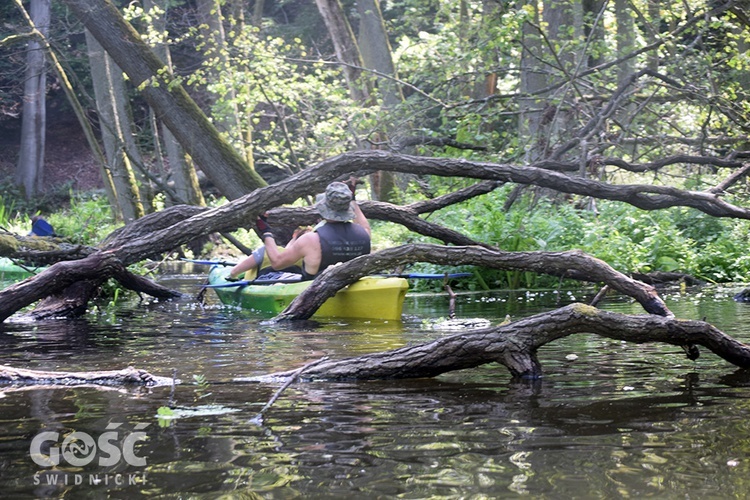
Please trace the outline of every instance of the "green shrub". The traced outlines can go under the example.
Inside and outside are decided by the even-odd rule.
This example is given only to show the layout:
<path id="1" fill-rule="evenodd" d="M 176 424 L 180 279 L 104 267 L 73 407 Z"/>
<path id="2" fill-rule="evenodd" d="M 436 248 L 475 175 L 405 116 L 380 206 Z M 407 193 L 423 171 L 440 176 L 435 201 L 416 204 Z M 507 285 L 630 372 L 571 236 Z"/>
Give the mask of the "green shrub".
<path id="1" fill-rule="evenodd" d="M 478 241 L 491 244 L 507 251 L 563 251 L 578 249 L 604 261 L 616 270 L 624 273 L 661 271 L 686 273 L 711 282 L 745 281 L 750 274 L 750 258 L 745 256 L 750 232 L 750 225 L 745 221 L 715 218 L 693 209 L 684 207 L 655 211 L 646 211 L 621 203 L 597 200 L 597 212 L 578 209 L 568 202 L 560 204 L 548 200 L 534 201 L 528 196 L 518 200 L 508 212 L 501 210 L 507 193 L 502 189 L 436 214 L 434 221 L 465 233 Z M 559 278 L 522 271 L 500 271 L 492 269 L 480 269 L 481 276 L 491 287 L 530 288 L 559 286 Z M 477 287 L 475 282 L 468 287 Z"/>
<path id="2" fill-rule="evenodd" d="M 48 220 L 53 226 L 58 235 L 73 243 L 85 245 L 97 245 L 100 241 L 117 227 L 114 221 L 107 197 L 94 193 L 71 193 L 69 207 L 61 211 L 49 214 Z"/>

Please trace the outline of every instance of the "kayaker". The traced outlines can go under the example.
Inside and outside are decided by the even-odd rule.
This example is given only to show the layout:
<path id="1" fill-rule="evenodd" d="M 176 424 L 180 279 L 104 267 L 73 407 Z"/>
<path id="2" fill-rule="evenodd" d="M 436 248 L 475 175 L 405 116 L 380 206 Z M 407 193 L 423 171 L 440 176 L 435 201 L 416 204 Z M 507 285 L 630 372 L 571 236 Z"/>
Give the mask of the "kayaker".
<path id="1" fill-rule="evenodd" d="M 311 280 L 330 265 L 347 261 L 370 252 L 371 244 L 371 231 L 369 223 L 355 200 L 356 179 L 351 178 L 348 183 L 333 182 L 327 186 L 324 194 L 318 196 L 315 206 L 323 220 L 313 231 L 303 235 L 285 247 L 283 253 L 276 244 L 272 230 L 262 218 L 258 219 L 257 225 L 268 257 L 274 269 L 279 270 L 286 268 L 301 259 L 302 280 Z"/>

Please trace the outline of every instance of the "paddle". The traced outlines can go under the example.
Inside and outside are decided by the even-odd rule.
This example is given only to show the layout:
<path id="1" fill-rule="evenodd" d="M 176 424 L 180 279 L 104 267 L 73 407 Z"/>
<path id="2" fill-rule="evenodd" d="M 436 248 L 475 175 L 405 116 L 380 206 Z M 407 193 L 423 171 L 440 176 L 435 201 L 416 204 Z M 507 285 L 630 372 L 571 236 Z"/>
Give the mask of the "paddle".
<path id="1" fill-rule="evenodd" d="M 279 283 L 297 283 L 302 281 L 300 277 L 293 279 L 267 279 L 243 280 L 218 284 L 212 284 L 200 285 L 204 288 L 218 288 L 241 287 L 253 284 L 260 285 L 269 285 Z"/>
<path id="2" fill-rule="evenodd" d="M 472 275 L 472 273 L 464 272 L 462 273 L 417 273 L 372 275 L 374 276 L 383 277 L 397 277 L 411 279 L 441 279 L 446 278 L 450 279 L 467 277 Z M 199 260 L 182 258 L 180 260 L 197 264 L 211 265 L 233 266 L 237 264 L 233 262 L 209 260 Z M 234 286 L 241 286 L 250 283 L 246 281 L 236 281 Z M 262 283 L 283 282 L 290 282 L 288 281 L 278 281 L 266 280 Z M 254 283 L 258 283 L 258 279 L 252 282 Z"/>
<path id="3" fill-rule="evenodd" d="M 238 263 L 225 261 L 203 260 L 189 259 L 185 258 L 181 258 L 180 260 L 197 264 L 208 265 L 234 266 Z"/>
<path id="4" fill-rule="evenodd" d="M 203 288 L 218 288 L 239 287 L 252 284 L 263 285 L 278 283 L 293 283 L 300 282 L 301 278 L 289 279 L 265 279 L 259 278 L 254 280 L 244 280 L 212 285 L 202 285 Z M 429 279 L 458 278 L 471 276 L 473 273 L 463 273 L 420 273 L 398 274 L 374 275 L 372 277 L 394 277 L 412 279 Z"/>

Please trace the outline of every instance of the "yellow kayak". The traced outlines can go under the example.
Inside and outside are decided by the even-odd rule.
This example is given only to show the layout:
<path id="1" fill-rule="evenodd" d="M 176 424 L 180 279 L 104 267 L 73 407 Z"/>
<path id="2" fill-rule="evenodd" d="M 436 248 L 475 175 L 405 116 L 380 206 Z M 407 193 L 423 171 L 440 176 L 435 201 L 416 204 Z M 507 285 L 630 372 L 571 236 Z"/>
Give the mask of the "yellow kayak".
<path id="1" fill-rule="evenodd" d="M 325 302 L 314 315 L 320 317 L 374 319 L 387 320 L 401 320 L 404 299 L 408 289 L 408 282 L 405 278 L 372 276 L 363 278 L 339 291 Z M 303 281 L 288 283 L 252 284 L 222 287 L 217 285 L 232 285 L 225 278 L 229 271 L 228 267 L 214 266 L 209 273 L 208 280 L 222 303 L 237 306 L 264 314 L 275 315 L 282 311 L 303 291 L 313 282 Z"/>

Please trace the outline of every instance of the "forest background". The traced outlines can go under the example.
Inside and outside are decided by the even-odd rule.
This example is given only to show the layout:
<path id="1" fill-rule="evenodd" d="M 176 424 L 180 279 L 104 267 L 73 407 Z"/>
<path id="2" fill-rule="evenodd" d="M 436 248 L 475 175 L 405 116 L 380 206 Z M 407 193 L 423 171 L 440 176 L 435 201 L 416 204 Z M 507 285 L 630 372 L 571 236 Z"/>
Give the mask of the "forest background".
<path id="1" fill-rule="evenodd" d="M 115 228 L 163 208 L 182 203 L 215 206 L 347 152 L 373 150 L 468 161 L 466 178 L 382 172 L 369 176 L 360 196 L 404 206 L 470 188 L 477 180 L 467 171 L 486 164 L 545 170 L 565 176 L 518 183 L 497 181 L 488 192 L 430 213 L 429 221 L 506 251 L 581 249 L 625 273 L 676 271 L 714 282 L 745 282 L 749 274 L 746 176 L 748 115 L 747 5 L 743 2 L 589 1 L 526 2 L 405 0 L 393 1 L 153 1 L 123 4 L 118 8 L 168 66 L 172 84 L 183 86 L 248 167 L 242 182 L 216 182 L 217 172 L 193 159 L 142 97 L 143 85 L 133 85 L 70 10 L 69 1 L 31 0 L 20 9 L 16 0 L 0 5 L 0 167 L 4 174 L 0 220 L 18 233 L 28 229 L 31 214 L 47 214 L 60 234 L 76 243 L 95 244 Z M 557 285 L 559 279 L 531 272 L 485 270 L 464 287 L 536 287 Z M 375 221 L 376 247 L 435 240 L 384 221 Z M 233 233 L 247 246 L 257 245 L 251 230 Z M 712 210 L 709 205 L 719 198 L 738 210 Z M 37 34 L 32 34 L 25 10 L 36 20 Z"/>

